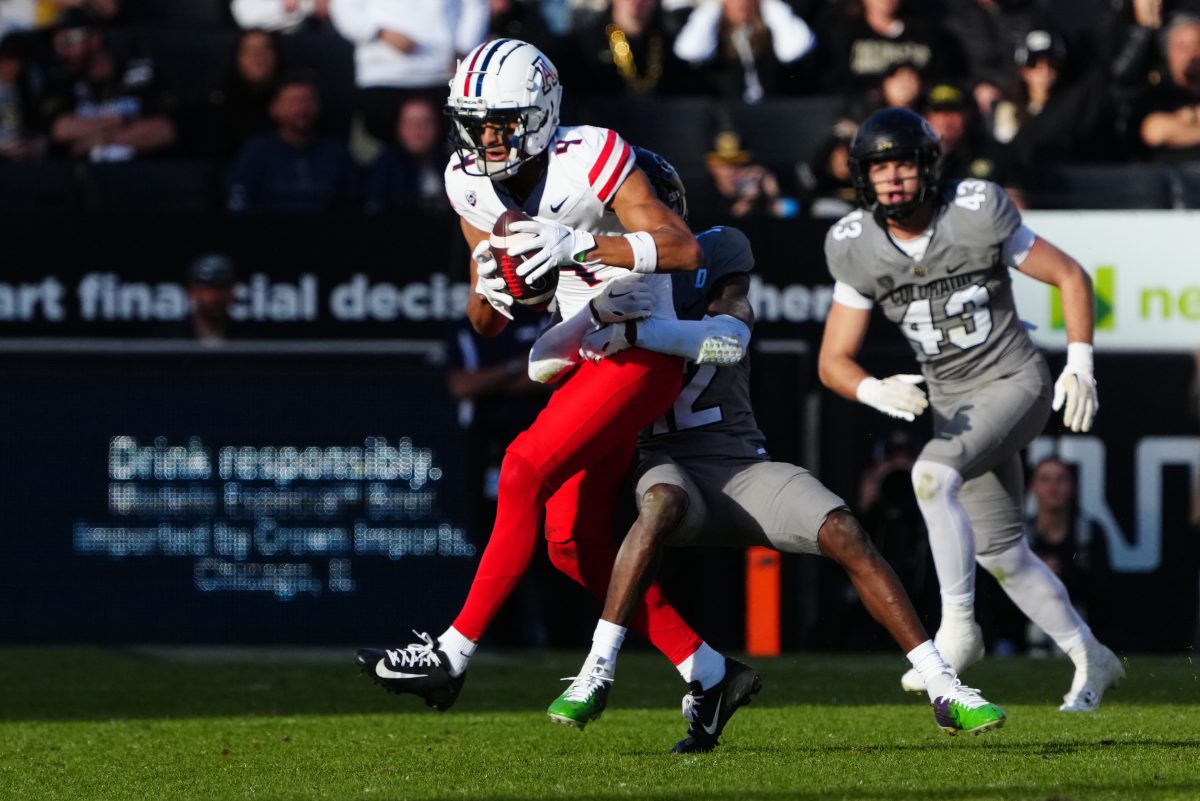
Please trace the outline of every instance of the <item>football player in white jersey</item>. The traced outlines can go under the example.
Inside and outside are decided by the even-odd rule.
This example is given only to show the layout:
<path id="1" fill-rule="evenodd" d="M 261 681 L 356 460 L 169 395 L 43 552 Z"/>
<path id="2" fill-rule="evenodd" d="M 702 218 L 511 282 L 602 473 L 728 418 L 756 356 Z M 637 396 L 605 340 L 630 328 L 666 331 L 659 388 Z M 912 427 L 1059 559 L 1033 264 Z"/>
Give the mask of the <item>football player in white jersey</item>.
<path id="1" fill-rule="evenodd" d="M 673 299 L 678 320 L 644 320 L 590 330 L 550 350 L 558 331 L 548 332 L 529 355 L 532 362 L 543 358 L 607 358 L 630 346 L 628 330 L 636 330 L 636 346 L 688 357 L 687 387 L 667 414 L 639 436 L 639 463 L 635 472 L 639 517 L 621 544 L 601 619 L 623 625 L 653 572 L 661 547 L 760 545 L 784 552 L 826 555 L 845 569 L 868 611 L 892 636 L 924 679 L 937 724 L 949 733 L 979 733 L 1004 725 L 1004 711 L 961 683 L 939 654 L 897 578 L 843 501 L 804 468 L 770 459 L 751 406 L 749 344 L 754 317 L 748 294 L 754 259 L 747 237 L 735 228 L 717 227 L 698 234 L 705 256 L 701 271 L 673 276 Z M 724 685 L 716 687 L 693 686 L 682 704 L 690 732 L 674 749 L 677 753 L 712 751 L 731 715 L 756 691 L 761 679 L 754 670 L 729 658 Z M 686 219 L 686 193 L 674 169 L 657 155 L 638 149 L 639 162 L 665 203 Z M 600 715 L 607 698 L 602 693 L 576 700 L 569 690 L 549 705 L 550 719 L 581 727 Z M 605 287 L 604 295 L 625 292 L 624 280 Z"/>
<path id="2" fill-rule="evenodd" d="M 1002 189 L 987 181 L 965 180 L 939 185 L 939 140 L 924 119 L 905 109 L 886 109 L 865 120 L 851 145 L 849 165 L 863 207 L 834 224 L 826 238 L 826 259 L 836 283 L 819 357 L 821 382 L 839 394 L 909 422 L 932 406 L 934 438 L 924 446 L 912 469 L 913 487 L 927 528 L 942 598 L 942 620 L 934 642 L 959 673 L 983 655 L 983 641 L 973 615 L 975 563 L 992 573 L 1015 604 L 1068 654 L 1077 669 L 1060 709 L 1071 713 L 1098 709 L 1104 692 L 1125 674 L 1121 661 L 1095 637 L 1071 604 L 1061 580 L 1031 551 L 1022 533 L 1023 477 L 1019 451 L 1043 430 L 1052 409 L 1065 407 L 1064 424 L 1073 431 L 1089 431 L 1098 406 L 1092 354 L 1093 299 L 1089 277 L 1075 260 L 1029 230 Z M 1068 342 L 1066 367 L 1053 385 L 1044 359 L 1017 318 L 1011 287 L 1010 268 L 1060 288 Z M 922 368 L 922 375 L 896 375 L 881 380 L 868 374 L 856 360 L 875 304 L 905 333 Z M 901 679 L 904 690 L 922 691 L 922 679 L 911 670 Z M 928 383 L 928 397 L 917 385 Z"/>
<path id="3" fill-rule="evenodd" d="M 561 315 L 612 322 L 643 313 L 660 296 L 659 314 L 671 314 L 669 278 L 656 273 L 698 268 L 701 250 L 684 222 L 659 201 L 644 174 L 636 168 L 631 149 L 614 130 L 558 125 L 562 91 L 556 69 L 536 47 L 518 40 L 502 39 L 480 45 L 462 60 L 451 84 L 447 108 L 457 149 L 446 170 L 446 189 L 472 253 L 471 271 L 477 287 L 467 313 L 477 331 L 495 335 L 511 318 L 511 303 L 487 246 L 495 220 L 507 209 L 521 209 L 536 219 L 512 225 L 534 236 L 523 252 L 533 254 L 518 270 L 530 281 L 550 270 L 559 270 L 556 298 Z M 681 387 L 683 362 L 679 357 L 633 349 L 613 359 L 581 365 L 564 378 L 537 421 L 510 444 L 500 470 L 497 518 L 461 613 L 438 639 L 418 632 L 421 641 L 401 648 L 359 650 L 358 661 L 387 690 L 418 695 L 442 711 L 456 700 L 477 642 L 530 563 L 545 514 L 545 534 L 554 565 L 603 599 L 617 550 L 612 531 L 614 501 L 631 463 L 638 431 L 668 409 Z M 686 681 L 712 686 L 724 678 L 725 659 L 704 643 L 666 602 L 657 586 L 650 586 L 630 624 L 670 658 Z M 634 291 L 601 305 L 588 303 L 613 279 L 633 273 L 645 277 Z M 588 666 L 585 684 L 595 688 L 611 680 L 611 669 L 601 662 Z M 599 643 L 623 637 L 623 629 L 601 624 L 594 635 Z"/>

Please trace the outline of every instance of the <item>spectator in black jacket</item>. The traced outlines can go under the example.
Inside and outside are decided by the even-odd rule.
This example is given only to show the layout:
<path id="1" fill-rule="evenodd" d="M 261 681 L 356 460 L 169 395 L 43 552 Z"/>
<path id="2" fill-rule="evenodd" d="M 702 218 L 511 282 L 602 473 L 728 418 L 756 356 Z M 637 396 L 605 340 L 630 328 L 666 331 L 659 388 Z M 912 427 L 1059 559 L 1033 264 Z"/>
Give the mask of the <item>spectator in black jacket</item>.
<path id="1" fill-rule="evenodd" d="M 1142 143 L 1154 159 L 1174 161 L 1200 161 L 1200 15 L 1178 14 L 1171 18 L 1163 32 L 1168 79 L 1148 89 L 1136 106 L 1133 118 L 1135 130 L 1139 131 Z"/>
<path id="2" fill-rule="evenodd" d="M 52 144 L 59 153 L 97 161 L 125 161 L 140 155 L 168 148 L 176 142 L 176 126 L 172 116 L 173 102 L 159 87 L 154 63 L 144 57 L 119 64 L 107 44 L 103 30 L 88 12 L 78 11 L 67 13 L 53 35 L 52 42 L 57 61 L 56 70 L 42 104 L 42 116 Z"/>
<path id="3" fill-rule="evenodd" d="M 204 148 L 208 154 L 224 160 L 231 158 L 250 137 L 269 131 L 272 127 L 269 106 L 277 84 L 284 70 L 276 36 L 261 30 L 248 30 L 241 34 L 235 44 L 233 56 L 220 86 L 210 93 L 206 118 L 208 129 Z"/>
<path id="4" fill-rule="evenodd" d="M 618 96 L 647 96 L 695 91 L 694 78 L 673 50 L 676 31 L 663 11 L 659 0 L 613 0 L 608 14 L 595 17 L 575 29 L 572 39 L 573 46 L 564 67 L 564 80 L 569 80 L 575 90 L 597 95 Z"/>
<path id="5" fill-rule="evenodd" d="M 404 102 L 398 116 L 395 138 L 372 165 L 368 174 L 366 209 L 368 213 L 382 214 L 408 208 L 419 207 L 431 210 L 449 210 L 449 204 L 445 194 L 443 173 L 448 155 L 440 126 L 441 111 L 425 98 L 413 97 Z"/>
<path id="6" fill-rule="evenodd" d="M 1064 41 L 1056 33 L 1046 30 L 1033 30 L 1028 33 L 1015 55 L 1019 82 L 1012 100 L 999 104 L 993 118 L 993 134 L 996 140 L 1006 146 L 1010 165 L 1015 175 L 1024 182 L 1036 176 L 1039 168 L 1054 163 L 1102 161 L 1114 156 L 1115 129 L 1113 122 L 1115 116 L 1101 68 L 1094 67 L 1072 82 L 1065 77 L 1067 53 Z"/>
<path id="7" fill-rule="evenodd" d="M 723 97 L 753 104 L 768 96 L 801 91 L 807 88 L 799 78 L 800 64 L 815 48 L 816 38 L 810 27 L 782 0 L 710 0 L 697 6 L 690 15 L 675 41 L 675 54 L 707 75 L 712 91 Z"/>
<path id="8" fill-rule="evenodd" d="M 276 131 L 254 137 L 243 146 L 232 167 L 229 182 L 228 210 L 235 213 L 315 214 L 351 208 L 358 194 L 355 168 L 344 145 L 338 141 L 318 134 L 317 127 L 320 105 L 318 90 L 311 76 L 296 73 L 281 82 L 271 102 L 270 113 L 276 125 Z"/>
<path id="9" fill-rule="evenodd" d="M 847 0 L 841 13 L 832 20 L 822 32 L 828 65 L 827 83 L 829 89 L 850 94 L 861 94 L 876 86 L 891 66 L 902 62 L 911 63 L 929 79 L 938 81 L 956 58 L 952 43 L 940 34 L 918 8 L 901 0 Z"/>

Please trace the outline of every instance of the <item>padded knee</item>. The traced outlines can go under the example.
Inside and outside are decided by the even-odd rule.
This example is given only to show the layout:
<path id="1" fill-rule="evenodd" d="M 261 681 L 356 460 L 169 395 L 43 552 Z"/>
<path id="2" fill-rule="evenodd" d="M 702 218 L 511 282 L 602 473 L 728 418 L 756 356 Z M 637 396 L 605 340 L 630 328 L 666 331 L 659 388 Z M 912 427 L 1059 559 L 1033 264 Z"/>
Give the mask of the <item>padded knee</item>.
<path id="1" fill-rule="evenodd" d="M 1024 539 L 1020 539 L 1010 547 L 998 552 L 983 554 L 977 554 L 976 558 L 979 565 L 992 575 L 1002 584 L 1010 577 L 1021 573 L 1031 561 L 1038 559 Z"/>
<path id="2" fill-rule="evenodd" d="M 957 470 L 947 465 L 929 460 L 917 459 L 911 470 L 911 480 L 918 504 L 956 499 L 964 479 Z"/>

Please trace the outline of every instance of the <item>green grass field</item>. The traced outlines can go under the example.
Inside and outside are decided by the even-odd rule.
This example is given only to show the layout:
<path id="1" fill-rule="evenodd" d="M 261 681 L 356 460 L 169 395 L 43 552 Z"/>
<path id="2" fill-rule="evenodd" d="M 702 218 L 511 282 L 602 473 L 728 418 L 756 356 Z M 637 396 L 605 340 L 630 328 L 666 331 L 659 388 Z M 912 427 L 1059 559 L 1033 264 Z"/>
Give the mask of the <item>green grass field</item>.
<path id="1" fill-rule="evenodd" d="M 583 733 L 547 723 L 543 710 L 584 654 L 518 653 L 476 659 L 459 703 L 444 715 L 425 709 L 416 698 L 389 696 L 356 671 L 350 651 L 125 651 L 0 648 L 0 799 L 384 799 L 800 799 L 948 799 L 1200 800 L 1200 661 L 1188 656 L 1130 658 L 1127 679 L 1096 715 L 1072 716 L 1055 711 L 1072 673 L 1067 661 L 990 660 L 972 669 L 967 678 L 1010 712 L 1006 728 L 977 737 L 947 737 L 936 728 L 926 704 L 898 690 L 902 656 L 799 654 L 754 662 L 764 675 L 764 691 L 728 725 L 723 745 L 710 755 L 672 756 L 666 752 L 685 730 L 678 703 L 685 688 L 662 658 L 646 653 L 624 653 L 608 712 Z"/>

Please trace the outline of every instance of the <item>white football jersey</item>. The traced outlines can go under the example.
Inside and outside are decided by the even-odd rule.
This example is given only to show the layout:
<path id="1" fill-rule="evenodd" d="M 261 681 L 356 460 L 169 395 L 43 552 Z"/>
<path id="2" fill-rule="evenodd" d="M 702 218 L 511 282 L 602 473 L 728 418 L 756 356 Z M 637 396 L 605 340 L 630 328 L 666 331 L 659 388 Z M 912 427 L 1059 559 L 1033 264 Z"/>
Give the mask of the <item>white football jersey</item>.
<path id="1" fill-rule="evenodd" d="M 445 186 L 451 205 L 460 216 L 478 230 L 490 233 L 498 217 L 508 208 L 517 208 L 533 216 L 597 235 L 620 235 L 628 232 L 608 205 L 635 165 L 633 149 L 614 131 L 590 126 L 560 126 L 548 146 L 548 165 L 543 182 L 522 207 L 491 178 L 466 174 L 460 154 L 453 154 L 445 171 Z M 568 319 L 585 306 L 610 280 L 630 275 L 629 269 L 600 264 L 561 266 L 556 295 L 558 307 L 564 319 Z M 669 276 L 654 274 L 643 279 L 655 287 L 655 316 L 675 318 Z M 474 156 L 466 159 L 467 166 L 474 162 Z"/>

